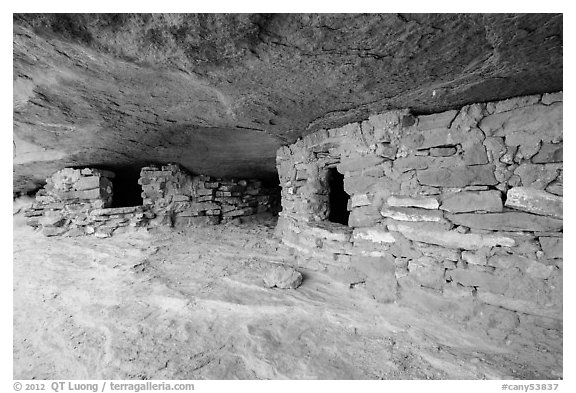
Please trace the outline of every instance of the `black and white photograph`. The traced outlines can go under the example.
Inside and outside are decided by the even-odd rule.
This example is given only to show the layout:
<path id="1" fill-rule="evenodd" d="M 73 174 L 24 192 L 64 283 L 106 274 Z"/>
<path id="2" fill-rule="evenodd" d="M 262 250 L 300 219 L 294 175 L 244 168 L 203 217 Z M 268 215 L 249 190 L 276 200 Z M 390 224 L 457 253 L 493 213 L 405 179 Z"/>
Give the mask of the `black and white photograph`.
<path id="1" fill-rule="evenodd" d="M 12 133 L 13 207 L 11 247 L 12 284 L 6 283 L 11 322 L 12 373 L 4 391 L 215 391 L 201 381 L 251 380 L 258 392 L 258 381 L 376 381 L 365 390 L 385 392 L 391 381 L 476 381 L 475 391 L 565 391 L 563 314 L 563 12 L 356 12 L 214 12 L 141 12 L 135 5 L 132 13 L 12 12 Z"/>

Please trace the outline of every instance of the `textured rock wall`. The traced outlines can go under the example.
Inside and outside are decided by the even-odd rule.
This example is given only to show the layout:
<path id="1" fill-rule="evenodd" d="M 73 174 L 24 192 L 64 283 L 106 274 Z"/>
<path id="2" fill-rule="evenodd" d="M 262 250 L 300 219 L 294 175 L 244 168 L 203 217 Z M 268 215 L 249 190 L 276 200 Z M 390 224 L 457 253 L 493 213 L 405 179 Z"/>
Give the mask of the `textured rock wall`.
<path id="1" fill-rule="evenodd" d="M 295 249 L 297 264 L 324 270 L 353 287 L 359 284 L 380 301 L 401 300 L 429 306 L 447 316 L 482 328 L 490 335 L 500 339 L 525 335 L 537 327 L 551 337 L 558 337 L 562 319 L 562 254 L 563 232 L 562 209 L 562 92 L 466 106 L 460 109 L 424 116 L 413 116 L 407 109 L 371 116 L 366 122 L 352 123 L 340 128 L 318 131 L 277 151 L 277 165 L 282 188 L 282 210 L 276 232 L 285 244 Z M 330 196 L 327 172 L 332 167 L 344 175 L 344 188 L 350 197 L 348 226 L 328 222 Z"/>
<path id="2" fill-rule="evenodd" d="M 144 205 L 158 216 L 150 224 L 155 225 L 171 225 L 180 226 L 206 224 L 216 224 L 269 211 L 273 208 L 274 200 L 274 190 L 263 187 L 260 180 L 226 179 L 218 178 L 202 175 L 194 177 L 177 165 L 170 164 L 162 167 L 151 166 L 142 168 L 139 182 L 142 186 L 142 196 Z"/>

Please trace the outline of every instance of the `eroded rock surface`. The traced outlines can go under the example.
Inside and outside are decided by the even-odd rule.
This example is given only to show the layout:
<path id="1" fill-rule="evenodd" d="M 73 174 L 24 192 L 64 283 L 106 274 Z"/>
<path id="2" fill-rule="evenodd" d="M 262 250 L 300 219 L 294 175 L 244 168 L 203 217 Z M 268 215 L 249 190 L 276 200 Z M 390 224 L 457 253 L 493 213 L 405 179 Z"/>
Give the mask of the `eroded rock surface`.
<path id="1" fill-rule="evenodd" d="M 516 96 L 562 90 L 562 15 L 458 14 L 281 15 L 115 14 L 14 15 L 13 56 L 14 94 L 14 191 L 35 189 L 50 174 L 66 166 L 98 165 L 112 169 L 138 168 L 150 162 L 177 162 L 193 172 L 222 177 L 274 177 L 276 148 L 300 136 L 322 128 L 332 128 L 368 118 L 370 114 L 396 108 L 410 108 L 421 114 L 458 108 L 467 103 L 491 101 Z M 551 93 L 541 104 L 553 106 L 559 98 Z M 503 120 L 508 115 L 496 115 L 483 126 Z M 450 151 L 433 151 L 440 159 Z"/>
<path id="2" fill-rule="evenodd" d="M 491 335 L 502 335 L 515 321 L 499 307 L 482 308 L 466 327 L 432 312 L 425 313 L 395 304 L 378 303 L 365 294 L 371 290 L 383 297 L 393 289 L 386 280 L 349 287 L 337 282 L 324 273 L 298 267 L 307 277 L 297 290 L 266 289 L 262 283 L 262 274 L 274 264 L 283 263 L 290 256 L 271 238 L 274 222 L 257 225 L 207 227 L 203 230 L 186 228 L 181 231 L 137 232 L 104 239 L 37 236 L 17 214 L 14 219 L 14 311 L 13 378 L 18 379 L 126 379 L 139 380 L 162 379 L 178 380 L 231 379 L 477 379 L 562 379 L 562 339 L 553 334 L 562 324 L 556 320 L 522 313 L 520 325 L 531 326 L 532 333 L 542 329 L 549 333 L 522 344 L 498 345 L 486 334 L 478 333 L 486 324 Z M 485 298 L 492 303 L 529 312 L 535 307 L 529 302 L 494 296 Z M 372 274 L 394 271 L 364 258 L 357 261 L 365 273 Z"/>

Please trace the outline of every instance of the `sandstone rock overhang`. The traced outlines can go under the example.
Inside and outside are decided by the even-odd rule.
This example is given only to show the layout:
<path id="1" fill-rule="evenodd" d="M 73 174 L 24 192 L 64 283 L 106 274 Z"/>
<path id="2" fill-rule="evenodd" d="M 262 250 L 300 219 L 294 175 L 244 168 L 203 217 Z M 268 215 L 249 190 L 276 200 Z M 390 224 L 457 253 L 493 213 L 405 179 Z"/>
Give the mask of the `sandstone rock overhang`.
<path id="1" fill-rule="evenodd" d="M 148 162 L 178 162 L 192 172 L 218 176 L 275 178 L 275 150 L 317 129 L 337 127 L 389 109 L 410 108 L 418 114 L 438 112 L 472 103 L 562 90 L 562 14 L 370 14 L 364 15 L 256 14 L 15 14 L 13 27 L 14 129 L 14 192 L 36 189 L 48 175 L 66 166 L 99 166 L 112 169 L 137 168 Z"/>

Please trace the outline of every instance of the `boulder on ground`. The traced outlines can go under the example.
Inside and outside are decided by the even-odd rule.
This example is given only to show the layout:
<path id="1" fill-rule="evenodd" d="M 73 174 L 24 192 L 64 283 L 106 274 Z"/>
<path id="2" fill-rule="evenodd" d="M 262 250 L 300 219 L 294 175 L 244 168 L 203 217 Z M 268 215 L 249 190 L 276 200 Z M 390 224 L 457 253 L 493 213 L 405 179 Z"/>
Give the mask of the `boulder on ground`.
<path id="1" fill-rule="evenodd" d="M 275 287 L 283 289 L 294 289 L 300 286 L 302 282 L 303 278 L 302 274 L 293 268 L 288 266 L 278 265 L 268 270 L 264 275 L 263 279 L 266 286 L 271 288 Z"/>

